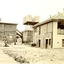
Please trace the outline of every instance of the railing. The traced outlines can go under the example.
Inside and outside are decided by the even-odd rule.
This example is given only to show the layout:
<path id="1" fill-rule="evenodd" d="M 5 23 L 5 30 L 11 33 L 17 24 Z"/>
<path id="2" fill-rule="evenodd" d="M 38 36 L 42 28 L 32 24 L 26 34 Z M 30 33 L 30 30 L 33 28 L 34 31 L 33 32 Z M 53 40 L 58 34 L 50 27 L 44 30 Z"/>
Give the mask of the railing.
<path id="1" fill-rule="evenodd" d="M 22 44 L 23 42 L 23 35 L 18 29 L 17 31 L 17 35 L 19 35 L 22 39 Z"/>
<path id="2" fill-rule="evenodd" d="M 64 34 L 64 29 L 57 29 L 57 33 L 60 34 Z"/>

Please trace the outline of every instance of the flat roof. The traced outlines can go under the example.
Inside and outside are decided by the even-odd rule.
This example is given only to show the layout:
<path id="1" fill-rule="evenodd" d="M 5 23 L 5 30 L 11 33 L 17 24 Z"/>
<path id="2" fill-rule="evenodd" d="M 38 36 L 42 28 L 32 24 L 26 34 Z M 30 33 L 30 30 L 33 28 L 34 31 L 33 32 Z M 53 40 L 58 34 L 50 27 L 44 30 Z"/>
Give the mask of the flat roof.
<path id="1" fill-rule="evenodd" d="M 38 23 L 39 23 L 39 22 L 27 21 L 22 24 L 27 25 L 34 25 Z"/>
<path id="2" fill-rule="evenodd" d="M 15 23 L 5 22 L 0 21 L 0 24 L 8 24 L 17 25 L 19 23 Z"/>
<path id="3" fill-rule="evenodd" d="M 44 21 L 34 25 L 33 27 L 36 27 L 47 23 L 60 20 L 64 21 L 64 14 L 63 13 L 59 13 L 49 18 Z"/>

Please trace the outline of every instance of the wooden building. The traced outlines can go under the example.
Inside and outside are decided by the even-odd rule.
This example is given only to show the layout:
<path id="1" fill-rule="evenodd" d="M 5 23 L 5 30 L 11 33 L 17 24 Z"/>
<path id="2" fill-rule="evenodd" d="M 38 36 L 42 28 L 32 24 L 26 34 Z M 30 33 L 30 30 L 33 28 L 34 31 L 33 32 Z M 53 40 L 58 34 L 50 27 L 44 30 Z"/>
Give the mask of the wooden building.
<path id="1" fill-rule="evenodd" d="M 60 48 L 64 47 L 64 13 L 59 13 L 49 18 L 42 22 L 35 25 L 34 25 L 33 29 L 34 27 L 33 36 L 33 43 L 36 43 L 37 45 L 37 47 L 44 48 Z"/>

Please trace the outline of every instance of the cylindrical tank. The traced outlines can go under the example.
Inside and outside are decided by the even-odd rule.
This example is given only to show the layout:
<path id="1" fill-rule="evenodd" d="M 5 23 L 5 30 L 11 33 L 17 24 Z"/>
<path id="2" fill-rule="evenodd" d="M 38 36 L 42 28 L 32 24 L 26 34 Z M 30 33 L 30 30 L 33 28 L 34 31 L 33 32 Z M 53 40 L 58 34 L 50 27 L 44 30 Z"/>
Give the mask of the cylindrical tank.
<path id="1" fill-rule="evenodd" d="M 35 16 L 33 19 L 33 22 L 40 22 L 40 17 L 39 16 Z"/>
<path id="2" fill-rule="evenodd" d="M 30 15 L 28 15 L 24 17 L 24 21 L 26 22 L 27 21 L 32 21 L 32 16 Z"/>

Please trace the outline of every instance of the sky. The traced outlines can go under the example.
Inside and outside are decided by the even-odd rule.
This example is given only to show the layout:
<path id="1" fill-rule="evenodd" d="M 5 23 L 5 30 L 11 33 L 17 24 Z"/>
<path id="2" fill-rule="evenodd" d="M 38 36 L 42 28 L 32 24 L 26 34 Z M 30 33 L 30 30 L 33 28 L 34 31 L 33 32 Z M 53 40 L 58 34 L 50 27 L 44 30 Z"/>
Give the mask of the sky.
<path id="1" fill-rule="evenodd" d="M 18 23 L 17 29 L 21 31 L 22 31 L 26 28 L 25 27 L 23 24 L 23 17 L 27 15 L 29 15 L 36 16 L 36 15 L 40 16 L 40 22 L 44 21 L 45 20 L 50 17 L 50 14 L 52 16 L 58 13 L 59 12 L 63 12 L 64 4 L 64 0 L 0 0 L 0 17 L 3 22 L 9 22 L 14 23 Z"/>

